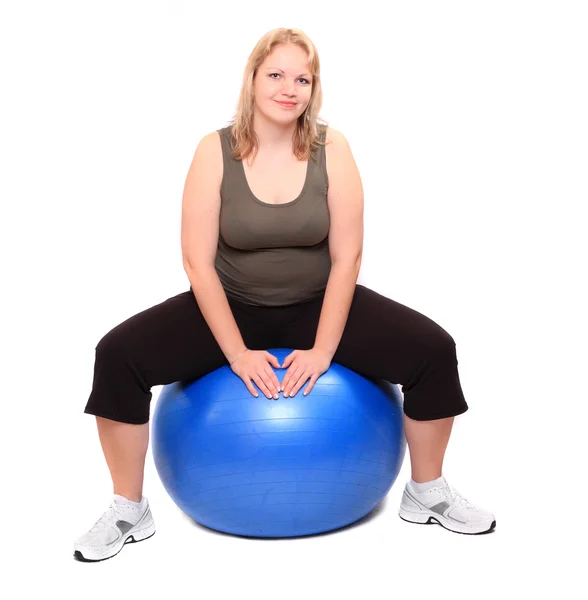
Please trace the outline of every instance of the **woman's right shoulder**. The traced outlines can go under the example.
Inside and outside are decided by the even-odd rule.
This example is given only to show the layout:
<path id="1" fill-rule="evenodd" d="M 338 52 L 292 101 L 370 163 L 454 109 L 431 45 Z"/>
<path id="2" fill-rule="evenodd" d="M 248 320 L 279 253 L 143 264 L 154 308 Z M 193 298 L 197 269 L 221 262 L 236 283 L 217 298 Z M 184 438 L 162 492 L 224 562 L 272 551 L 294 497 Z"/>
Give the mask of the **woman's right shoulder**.
<path id="1" fill-rule="evenodd" d="M 206 149 L 207 153 L 211 154 L 217 158 L 222 164 L 222 143 L 221 139 L 224 135 L 226 137 L 228 132 L 227 128 L 211 131 L 203 137 L 200 144 Z"/>
<path id="2" fill-rule="evenodd" d="M 223 134 L 223 130 L 215 130 L 203 136 L 199 144 L 205 145 L 208 149 L 209 148 L 221 147 L 221 137 Z"/>
<path id="3" fill-rule="evenodd" d="M 229 126 L 224 128 L 220 128 L 209 133 L 205 135 L 202 139 L 213 145 L 216 143 L 220 146 L 221 137 L 225 137 L 229 135 L 230 131 Z"/>
<path id="4" fill-rule="evenodd" d="M 196 153 L 200 155 L 205 162 L 212 171 L 211 175 L 215 174 L 220 184 L 222 180 L 224 167 L 223 162 L 223 154 L 221 140 L 221 131 L 215 130 L 203 136 L 198 145 Z"/>

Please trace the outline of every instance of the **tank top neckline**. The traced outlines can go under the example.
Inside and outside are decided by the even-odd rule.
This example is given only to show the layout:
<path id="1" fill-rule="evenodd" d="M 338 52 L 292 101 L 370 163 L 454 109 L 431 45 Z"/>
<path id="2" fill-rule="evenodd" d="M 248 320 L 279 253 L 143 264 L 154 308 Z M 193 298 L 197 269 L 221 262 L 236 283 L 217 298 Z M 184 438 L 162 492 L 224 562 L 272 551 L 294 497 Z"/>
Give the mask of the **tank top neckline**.
<path id="1" fill-rule="evenodd" d="M 303 187 L 299 195 L 294 199 L 287 202 L 274 204 L 272 203 L 267 203 L 257 198 L 249 185 L 243 164 L 243 160 L 239 160 L 240 168 L 245 186 L 250 196 L 254 201 L 263 206 L 273 208 L 277 208 L 290 206 L 298 202 L 302 197 L 306 191 L 310 174 L 310 157 L 307 163 L 307 167 Z"/>

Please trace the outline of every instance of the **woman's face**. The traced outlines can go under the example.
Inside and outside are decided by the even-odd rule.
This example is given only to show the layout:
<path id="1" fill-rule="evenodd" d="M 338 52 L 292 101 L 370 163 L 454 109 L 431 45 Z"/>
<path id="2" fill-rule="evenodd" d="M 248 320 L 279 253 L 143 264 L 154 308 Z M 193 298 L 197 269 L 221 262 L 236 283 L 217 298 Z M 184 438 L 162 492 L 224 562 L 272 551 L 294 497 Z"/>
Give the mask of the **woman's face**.
<path id="1" fill-rule="evenodd" d="M 306 51 L 294 44 L 276 46 L 259 67 L 253 82 L 253 86 L 256 108 L 269 118 L 285 122 L 295 121 L 306 109 L 310 100 L 312 88 L 312 79 Z M 291 102 L 296 103 L 291 107 L 284 107 L 278 102 Z"/>

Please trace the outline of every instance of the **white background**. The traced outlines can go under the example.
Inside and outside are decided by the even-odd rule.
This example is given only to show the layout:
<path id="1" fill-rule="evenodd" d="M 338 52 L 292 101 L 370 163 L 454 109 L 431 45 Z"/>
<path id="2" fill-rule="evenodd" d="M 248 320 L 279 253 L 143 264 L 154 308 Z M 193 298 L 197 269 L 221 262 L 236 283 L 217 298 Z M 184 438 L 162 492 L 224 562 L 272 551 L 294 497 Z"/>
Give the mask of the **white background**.
<path id="1" fill-rule="evenodd" d="M 412 597 L 481 598 L 560 594 L 578 599 L 587 588 L 580 567 L 586 532 L 584 509 L 586 399 L 586 220 L 588 148 L 587 12 L 585 2 L 555 1 L 283 2 L 43 1 L 2 2 L 0 13 L 0 167 L 2 291 L 1 332 L 2 356 L 3 586 L 15 585 L 10 597 L 37 597 L 51 589 L 62 598 L 163 597 L 347 598 L 407 595 Z M 166 495 L 148 452 L 145 483 L 158 534 L 143 544 L 129 545 L 113 560 L 91 565 L 73 561 L 73 541 L 95 522 L 111 501 L 112 484 L 100 447 L 94 418 L 82 412 L 91 389 L 95 345 L 107 331 L 130 316 L 189 288 L 180 258 L 181 194 L 189 165 L 200 137 L 228 124 L 234 113 L 247 57 L 260 37 L 276 27 L 302 28 L 318 46 L 325 95 L 321 117 L 347 137 L 361 173 L 365 195 L 365 244 L 360 282 L 431 317 L 456 339 L 461 382 L 471 410 L 456 419 L 443 470 L 451 484 L 497 516 L 497 531 L 487 536 L 461 536 L 436 526 L 422 527 L 402 522 L 397 514 L 403 487 L 411 474 L 408 454 L 397 482 L 373 518 L 339 532 L 294 540 L 251 540 L 219 534 L 191 523 Z M 152 409 L 160 390 L 154 387 Z"/>

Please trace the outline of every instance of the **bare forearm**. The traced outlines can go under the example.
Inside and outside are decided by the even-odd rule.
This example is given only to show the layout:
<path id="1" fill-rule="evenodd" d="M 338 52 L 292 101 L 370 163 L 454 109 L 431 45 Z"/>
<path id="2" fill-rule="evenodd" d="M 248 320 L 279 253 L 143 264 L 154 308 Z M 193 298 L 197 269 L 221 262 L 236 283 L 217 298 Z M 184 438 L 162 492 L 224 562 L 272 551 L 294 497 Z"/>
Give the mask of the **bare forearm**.
<path id="1" fill-rule="evenodd" d="M 204 272 L 196 273 L 189 268 L 185 268 L 188 277 L 196 300 L 204 318 L 217 342 L 229 363 L 242 352 L 245 347 L 244 342 L 230 307 L 225 291 L 215 270 L 211 269 Z"/>
<path id="2" fill-rule="evenodd" d="M 314 348 L 320 349 L 328 353 L 331 357 L 335 354 L 343 333 L 347 320 L 355 289 L 360 268 L 360 264 L 349 263 L 332 265 L 325 293 L 315 341 Z"/>

